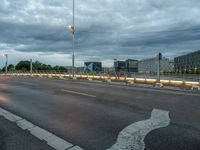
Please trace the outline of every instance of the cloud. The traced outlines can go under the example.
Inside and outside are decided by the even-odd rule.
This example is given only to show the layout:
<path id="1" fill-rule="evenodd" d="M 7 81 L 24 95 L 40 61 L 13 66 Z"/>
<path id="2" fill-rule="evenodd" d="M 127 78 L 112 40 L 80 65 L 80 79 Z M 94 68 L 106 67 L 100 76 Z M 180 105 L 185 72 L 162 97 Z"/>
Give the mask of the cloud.
<path id="1" fill-rule="evenodd" d="M 200 1 L 196 0 L 167 0 L 169 1 L 161 0 L 160 1 L 154 0 L 92 0 L 75 0 L 76 4 L 76 13 L 75 17 L 76 29 L 76 35 L 75 48 L 78 61 L 99 60 L 107 62 L 114 58 L 123 59 L 130 58 L 141 59 L 155 56 L 157 52 L 162 52 L 168 57 L 172 58 L 183 53 L 199 49 L 200 44 L 200 21 L 199 17 L 200 9 Z M 65 1 L 61 0 L 2 0 L 0 7 L 0 42 L 1 48 L 6 50 L 11 49 L 15 52 L 32 53 L 40 53 L 48 55 L 61 54 L 69 55 L 72 50 L 72 38 L 66 26 L 72 22 L 72 0 Z"/>

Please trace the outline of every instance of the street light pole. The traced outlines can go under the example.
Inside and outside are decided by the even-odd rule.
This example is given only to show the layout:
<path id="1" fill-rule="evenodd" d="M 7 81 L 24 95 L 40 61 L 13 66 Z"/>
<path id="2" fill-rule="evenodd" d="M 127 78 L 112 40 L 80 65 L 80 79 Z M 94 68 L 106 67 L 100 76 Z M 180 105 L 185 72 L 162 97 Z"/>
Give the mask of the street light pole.
<path id="1" fill-rule="evenodd" d="M 73 48 L 72 61 L 72 66 L 73 76 L 74 78 L 75 70 L 75 66 L 74 68 L 75 64 L 75 57 L 74 53 L 75 49 L 74 51 L 75 47 L 75 0 L 73 0 L 73 33 L 72 31 L 73 35 Z"/>
<path id="2" fill-rule="evenodd" d="M 30 72 L 32 76 L 32 70 L 33 72 L 32 65 L 32 59 L 30 59 Z"/>
<path id="3" fill-rule="evenodd" d="M 8 54 L 4 54 L 5 58 L 6 56 L 5 69 L 5 70 L 6 75 L 8 71 Z"/>
<path id="4" fill-rule="evenodd" d="M 158 55 L 158 60 L 157 73 L 157 82 L 160 83 L 160 63 L 162 58 L 162 54 L 160 52 Z"/>
<path id="5" fill-rule="evenodd" d="M 72 54 L 72 75 L 74 79 L 75 71 L 75 57 L 74 52 L 75 54 L 74 50 L 75 52 L 74 48 L 75 50 L 75 0 L 73 0 L 73 17 L 72 24 L 67 27 L 70 29 L 70 30 L 72 34 L 72 42 L 73 46 L 72 49 L 73 47 Z"/>

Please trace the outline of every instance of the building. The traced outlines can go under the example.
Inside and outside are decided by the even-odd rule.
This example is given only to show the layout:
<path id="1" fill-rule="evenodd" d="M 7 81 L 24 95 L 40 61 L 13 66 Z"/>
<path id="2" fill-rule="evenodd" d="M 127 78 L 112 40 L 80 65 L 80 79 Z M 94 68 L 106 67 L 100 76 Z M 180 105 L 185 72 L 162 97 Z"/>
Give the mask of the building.
<path id="1" fill-rule="evenodd" d="M 154 58 L 153 58 L 142 60 L 138 62 L 138 69 L 139 73 L 155 73 L 157 72 L 158 62 L 158 58 L 156 57 Z M 171 62 L 168 58 L 162 57 L 160 61 L 160 71 L 163 72 L 172 72 L 174 69 L 174 64 L 172 60 Z"/>
<path id="2" fill-rule="evenodd" d="M 105 74 L 107 71 L 107 73 L 115 71 L 114 70 L 114 68 L 112 67 L 103 67 L 102 70 Z"/>
<path id="3" fill-rule="evenodd" d="M 127 61 L 119 61 L 115 59 L 114 60 L 114 70 L 117 72 L 121 71 L 132 72 L 138 72 L 138 60 L 130 59 L 125 60 Z"/>
<path id="4" fill-rule="evenodd" d="M 84 72 L 84 67 L 77 67 L 75 68 L 76 72 L 76 73 L 80 73 Z"/>
<path id="5" fill-rule="evenodd" d="M 122 71 L 126 71 L 126 66 L 125 61 L 119 61 L 115 59 L 114 62 L 114 68 L 116 72 Z"/>
<path id="6" fill-rule="evenodd" d="M 195 72 L 200 71 L 200 50 L 193 52 L 185 55 L 174 58 L 174 63 L 175 71 L 178 72 Z"/>
<path id="7" fill-rule="evenodd" d="M 125 61 L 125 67 L 128 72 L 138 72 L 138 60 L 130 59 L 129 59 Z"/>
<path id="8" fill-rule="evenodd" d="M 100 62 L 85 62 L 84 65 L 84 71 L 90 71 L 101 72 L 102 70 L 102 63 Z"/>

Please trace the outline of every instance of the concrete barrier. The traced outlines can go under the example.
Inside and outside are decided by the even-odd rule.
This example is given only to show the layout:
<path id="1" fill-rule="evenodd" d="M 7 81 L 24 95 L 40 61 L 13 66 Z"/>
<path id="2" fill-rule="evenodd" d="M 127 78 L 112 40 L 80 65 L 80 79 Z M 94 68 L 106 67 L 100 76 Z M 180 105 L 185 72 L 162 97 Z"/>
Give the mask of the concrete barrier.
<path id="1" fill-rule="evenodd" d="M 52 73 L 54 74 L 42 73 L 31 73 L 33 74 L 27 73 L 10 73 L 6 76 L 24 76 L 41 77 L 45 76 L 51 78 L 57 77 L 55 78 L 71 78 L 75 80 L 78 79 L 87 79 L 91 81 L 92 80 L 101 80 L 105 81 L 109 83 L 113 81 L 117 81 L 124 82 L 131 84 L 138 83 L 156 84 L 157 80 L 155 79 L 141 78 L 127 77 L 123 77 L 107 76 L 103 75 L 99 76 L 91 75 L 75 75 L 73 78 L 71 74 L 58 74 Z M 200 86 L 200 82 L 188 81 L 169 80 L 162 80 L 159 82 L 163 85 L 167 85 L 184 86 L 190 86 L 188 87 L 196 86 Z M 6 75 L 7 74 L 0 74 L 2 75 Z"/>
<path id="2" fill-rule="evenodd" d="M 196 90 L 200 91 L 200 86 L 194 85 L 191 87 L 191 90 Z"/>

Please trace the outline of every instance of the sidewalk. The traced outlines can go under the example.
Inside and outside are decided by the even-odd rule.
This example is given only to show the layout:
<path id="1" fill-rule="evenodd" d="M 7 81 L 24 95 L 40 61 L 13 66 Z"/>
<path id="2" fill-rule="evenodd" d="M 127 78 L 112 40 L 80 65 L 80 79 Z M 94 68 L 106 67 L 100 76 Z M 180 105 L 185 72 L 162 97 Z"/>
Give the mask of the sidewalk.
<path id="1" fill-rule="evenodd" d="M 33 136 L 27 131 L 25 131 L 20 128 L 15 124 L 7 120 L 2 117 L 0 117 L 0 150 L 54 150 L 43 141 L 38 140 L 38 139 Z"/>

